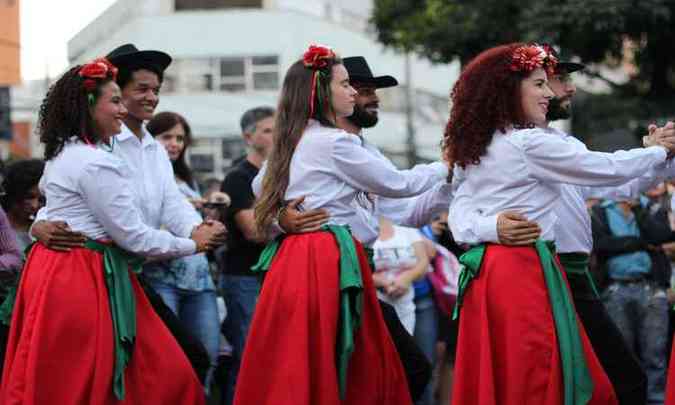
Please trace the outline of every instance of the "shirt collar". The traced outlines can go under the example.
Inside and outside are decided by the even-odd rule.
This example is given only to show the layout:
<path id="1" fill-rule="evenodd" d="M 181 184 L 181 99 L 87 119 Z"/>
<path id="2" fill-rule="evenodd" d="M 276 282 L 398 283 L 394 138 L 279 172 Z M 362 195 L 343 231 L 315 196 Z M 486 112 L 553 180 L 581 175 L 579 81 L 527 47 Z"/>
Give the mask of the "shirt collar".
<path id="1" fill-rule="evenodd" d="M 157 143 L 152 136 L 147 130 L 144 122 L 141 127 L 141 131 L 143 132 L 143 137 L 140 141 L 143 148 L 156 146 Z M 118 142 L 123 142 L 127 141 L 130 139 L 138 139 L 134 133 L 123 123 L 121 128 L 121 132 L 116 136 Z"/>

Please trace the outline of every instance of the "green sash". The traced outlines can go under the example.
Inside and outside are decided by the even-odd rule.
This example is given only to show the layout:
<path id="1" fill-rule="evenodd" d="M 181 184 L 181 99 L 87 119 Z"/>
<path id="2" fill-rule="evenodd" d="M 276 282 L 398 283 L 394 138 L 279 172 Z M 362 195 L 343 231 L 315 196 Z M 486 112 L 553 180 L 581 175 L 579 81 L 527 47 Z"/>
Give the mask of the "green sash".
<path id="1" fill-rule="evenodd" d="M 589 263 L 590 259 L 588 254 L 580 253 L 562 253 L 558 255 L 559 260 L 563 267 L 566 273 L 571 274 L 582 275 L 586 277 L 589 285 L 596 297 L 600 297 L 594 281 L 589 269 Z"/>
<path id="2" fill-rule="evenodd" d="M 113 244 L 104 244 L 91 240 L 87 240 L 85 247 L 103 254 L 105 277 L 105 281 L 108 290 L 109 302 L 115 337 L 115 362 L 113 380 L 113 390 L 115 395 L 119 400 L 123 400 L 125 395 L 124 378 L 124 371 L 131 357 L 136 336 L 136 306 L 134 293 L 129 274 L 129 270 L 140 274 L 144 259 L 131 254 Z"/>
<path id="3" fill-rule="evenodd" d="M 338 327 L 338 334 L 336 342 L 336 365 L 340 395 L 343 400 L 346 393 L 347 374 L 350 357 L 354 350 L 354 338 L 356 330 L 360 327 L 363 301 L 363 286 L 361 276 L 361 271 L 355 245 L 349 229 L 343 226 L 331 225 L 324 225 L 322 229 L 333 234 L 336 240 L 340 253 L 340 274 L 339 279 L 340 297 Z M 283 235 L 267 245 L 261 254 L 258 263 L 252 267 L 252 271 L 257 272 L 268 271 L 284 237 Z"/>
<path id="4" fill-rule="evenodd" d="M 4 299 L 0 305 L 0 323 L 9 326 L 11 321 L 13 309 L 16 297 L 17 287 L 18 282 L 7 288 L 7 293 Z"/>
<path id="5" fill-rule="evenodd" d="M 547 288 L 553 314 L 560 354 L 564 388 L 564 405 L 583 405 L 588 403 L 593 394 L 593 384 L 585 357 L 579 331 L 575 309 L 568 289 L 553 253 L 553 244 L 538 240 L 534 246 L 539 256 Z M 466 290 L 473 279 L 479 275 L 480 266 L 485 252 L 485 245 L 480 245 L 470 250 L 459 258 L 463 266 L 459 278 L 458 287 L 459 287 L 457 303 L 453 315 L 453 319 L 457 316 Z"/>

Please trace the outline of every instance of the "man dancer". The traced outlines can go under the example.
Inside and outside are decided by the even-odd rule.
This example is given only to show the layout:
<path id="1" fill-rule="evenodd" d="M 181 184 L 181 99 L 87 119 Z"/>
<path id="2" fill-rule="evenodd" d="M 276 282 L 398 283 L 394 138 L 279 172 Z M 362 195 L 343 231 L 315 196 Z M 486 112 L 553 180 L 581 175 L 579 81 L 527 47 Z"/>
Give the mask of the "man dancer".
<path id="1" fill-rule="evenodd" d="M 672 168 L 664 166 L 661 172 L 650 173 L 618 187 L 603 187 L 595 188 L 561 184 L 562 196 L 556 209 L 559 219 L 556 231 L 556 247 L 562 264 L 565 269 L 578 315 L 585 328 L 595 352 L 613 385 L 621 405 L 645 404 L 647 396 L 645 375 L 631 351 L 626 346 L 624 340 L 619 331 L 610 318 L 596 293 L 588 268 L 588 263 L 593 244 L 590 217 L 585 204 L 586 199 L 593 197 L 610 198 L 627 194 L 632 195 L 648 188 L 652 182 L 657 182 L 665 176 L 670 177 Z M 583 69 L 583 65 L 570 62 L 562 62 L 557 65 L 555 75 L 549 78 L 549 86 L 556 97 L 550 102 L 547 117 L 549 121 L 570 118 L 571 100 L 577 90 L 570 78 L 570 73 Z M 500 243 L 500 238 L 497 232 L 498 226 L 493 218 L 483 217 L 471 211 L 471 207 L 465 207 L 467 214 L 465 218 L 474 235 L 473 243 L 489 242 Z M 650 128 L 650 137 L 667 138 L 675 142 L 675 130 L 671 122 L 659 129 Z M 580 148 L 585 148 L 584 144 L 572 136 L 553 128 L 549 128 L 551 136 L 559 136 L 569 142 L 578 144 Z"/>
<path id="2" fill-rule="evenodd" d="M 165 150 L 146 130 L 144 122 L 151 118 L 159 101 L 159 95 L 164 71 L 171 62 L 171 57 L 163 52 L 151 50 L 140 51 L 132 44 L 125 44 L 115 49 L 105 57 L 119 69 L 117 82 L 121 90 L 122 100 L 128 111 L 122 126 L 122 132 L 114 138 L 112 152 L 128 164 L 132 173 L 132 184 L 138 196 L 145 223 L 156 229 L 163 226 L 174 235 L 188 238 L 196 231 L 210 236 L 212 248 L 224 243 L 224 226 L 214 220 L 206 224 L 177 188 L 171 163 Z M 153 306 L 186 353 L 202 382 L 211 363 L 202 344 L 189 333 L 156 293 L 149 288 L 146 283 L 142 284 Z M 82 235 L 70 232 L 66 224 L 46 221 L 45 213 L 41 210 L 31 231 L 32 235 L 50 248 L 66 250 L 83 244 Z"/>

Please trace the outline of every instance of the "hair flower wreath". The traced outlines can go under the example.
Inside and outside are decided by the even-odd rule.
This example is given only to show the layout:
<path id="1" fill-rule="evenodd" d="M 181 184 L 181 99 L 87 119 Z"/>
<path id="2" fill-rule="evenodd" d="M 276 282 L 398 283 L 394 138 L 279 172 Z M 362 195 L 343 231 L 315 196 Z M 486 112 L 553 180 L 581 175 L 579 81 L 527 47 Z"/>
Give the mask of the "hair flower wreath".
<path id="1" fill-rule="evenodd" d="M 543 68 L 549 76 L 553 74 L 558 63 L 558 59 L 554 56 L 552 48 L 548 45 L 540 45 L 535 43 L 518 47 L 514 50 L 511 58 L 511 62 L 509 67 L 511 71 L 529 73 L 539 68 Z"/>
<path id="2" fill-rule="evenodd" d="M 118 69 L 114 66 L 105 58 L 98 58 L 80 67 L 78 74 L 84 79 L 83 84 L 85 91 L 89 93 L 94 91 L 96 88 L 97 80 L 109 78 L 113 80 L 116 80 Z"/>
<path id="3" fill-rule="evenodd" d="M 310 98 L 309 102 L 310 106 L 310 118 L 314 116 L 314 101 L 316 96 L 319 106 L 322 102 L 322 98 L 320 92 L 320 78 L 325 75 L 323 69 L 329 66 L 330 62 L 335 60 L 338 56 L 330 47 L 316 44 L 311 44 L 303 55 L 303 63 L 305 67 L 312 70 L 312 78 Z"/>

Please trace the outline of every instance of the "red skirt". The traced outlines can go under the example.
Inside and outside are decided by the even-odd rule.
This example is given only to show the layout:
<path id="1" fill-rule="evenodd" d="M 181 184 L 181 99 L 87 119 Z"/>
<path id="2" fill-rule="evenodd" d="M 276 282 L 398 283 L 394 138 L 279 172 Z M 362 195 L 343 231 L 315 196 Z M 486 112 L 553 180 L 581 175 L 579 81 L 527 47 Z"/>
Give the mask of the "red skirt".
<path id="1" fill-rule="evenodd" d="M 675 357 L 673 356 L 675 353 L 675 344 L 673 344 L 672 349 L 670 360 L 668 373 L 667 377 L 667 381 L 664 405 L 675 405 Z"/>
<path id="2" fill-rule="evenodd" d="M 114 336 L 101 254 L 84 248 L 75 249 L 67 253 L 52 251 L 39 244 L 33 248 L 23 272 L 14 308 L 0 390 L 0 404 L 42 405 L 47 404 L 72 405 L 92 404 L 101 405 L 139 404 L 204 404 L 204 392 L 186 357 L 168 330 L 152 309 L 135 276 L 130 274 L 136 300 L 137 335 L 133 353 L 125 372 L 125 385 L 126 393 L 124 401 L 117 401 L 112 389 L 114 362 Z"/>
<path id="3" fill-rule="evenodd" d="M 361 245 L 355 241 L 364 285 L 361 325 L 355 334 L 355 349 L 349 361 L 345 401 L 341 401 L 339 396 L 335 354 L 339 309 L 339 251 L 333 235 L 327 231 L 289 236 L 285 238 L 266 276 L 247 339 L 236 387 L 235 405 L 336 405 L 340 404 L 367 405 L 408 405 L 412 403 L 401 363 L 385 324 L 377 300 L 369 267 Z"/>
<path id="4" fill-rule="evenodd" d="M 460 315 L 460 323 L 452 400 L 454 405 L 515 405 L 532 404 L 563 405 L 563 383 L 560 357 L 552 312 L 544 277 L 537 252 L 533 247 L 507 247 L 499 245 L 488 245 L 478 277 L 472 281 L 465 295 Z M 593 396 L 589 405 L 612 405 L 618 403 L 610 382 L 592 348 L 582 324 L 578 322 L 585 354 L 594 387 Z"/>

